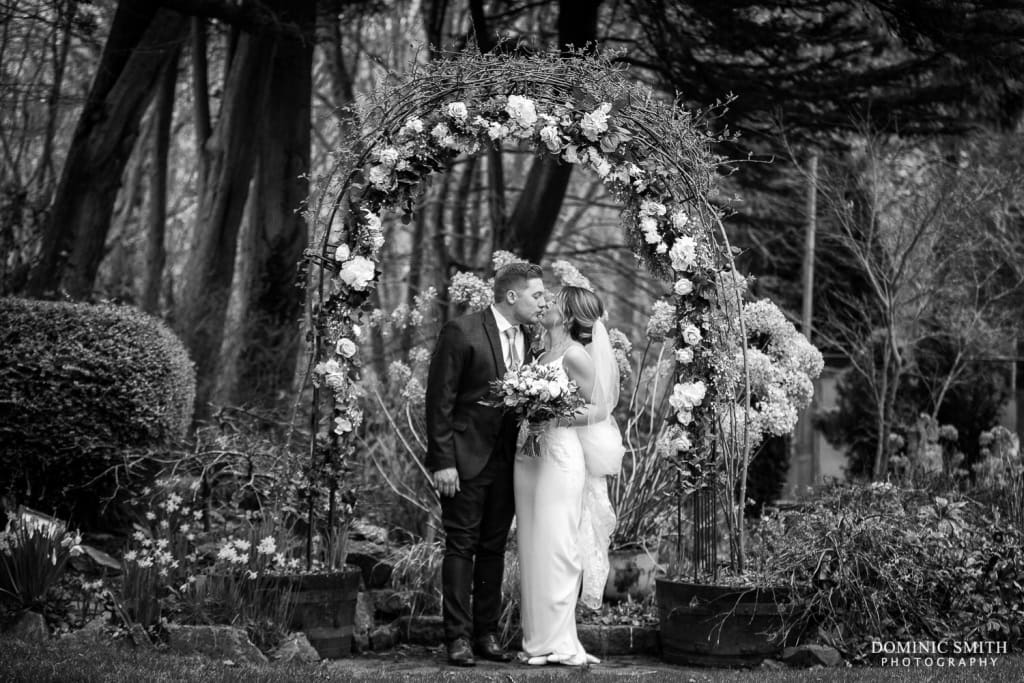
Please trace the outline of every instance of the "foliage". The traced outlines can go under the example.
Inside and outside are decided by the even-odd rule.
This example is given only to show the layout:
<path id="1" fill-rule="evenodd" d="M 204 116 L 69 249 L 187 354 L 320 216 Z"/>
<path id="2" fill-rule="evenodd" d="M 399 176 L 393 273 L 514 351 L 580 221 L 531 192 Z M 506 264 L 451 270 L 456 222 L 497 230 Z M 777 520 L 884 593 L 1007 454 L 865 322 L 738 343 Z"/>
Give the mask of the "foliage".
<path id="1" fill-rule="evenodd" d="M 748 282 L 736 270 L 722 271 L 713 286 L 704 288 L 703 303 L 689 303 L 665 314 L 676 319 L 679 339 L 675 357 L 688 381 L 676 383 L 669 401 L 678 423 L 667 436 L 671 449 L 679 453 L 671 458 L 678 477 L 678 497 L 708 489 L 712 490 L 722 511 L 728 534 L 730 566 L 737 575 L 745 573 L 745 520 L 748 498 L 746 490 L 750 461 L 765 438 L 786 436 L 795 428 L 799 412 L 809 404 L 813 393 L 813 381 L 824 367 L 821 354 L 770 300 L 743 301 Z M 717 564 L 699 570 L 708 570 L 717 578 Z"/>
<path id="2" fill-rule="evenodd" d="M 137 529 L 122 558 L 123 576 L 119 597 L 123 615 L 131 622 L 154 629 L 166 618 L 193 624 L 225 623 L 245 626 L 256 643 L 264 648 L 272 646 L 287 632 L 291 607 L 291 587 L 276 577 L 297 572 L 302 564 L 296 554 L 300 542 L 273 516 L 231 514 L 230 504 L 204 510 L 198 495 L 199 486 L 176 486 L 181 480 L 162 479 L 148 502 L 150 506 L 145 515 L 148 526 Z"/>
<path id="3" fill-rule="evenodd" d="M 1024 464 L 1017 435 L 1002 426 L 998 426 L 982 433 L 980 438 L 981 448 L 981 458 L 972 468 L 975 478 L 979 498 L 991 504 L 1005 515 L 1008 522 L 1024 534 Z"/>
<path id="4" fill-rule="evenodd" d="M 116 497 L 120 486 L 137 473 L 142 477 L 144 461 L 136 461 L 140 466 L 127 471 L 122 460 L 124 451 L 158 447 L 183 437 L 191 419 L 195 382 L 192 365 L 183 346 L 163 323 L 130 307 L 5 299 L 0 299 L 0 438 L 5 445 L 0 461 L 0 489 L 16 499 L 64 516 L 73 511 L 83 525 L 98 512 L 100 503 Z"/>
<path id="5" fill-rule="evenodd" d="M 815 637 L 857 660 L 865 658 L 873 640 L 905 642 L 919 640 L 1008 640 L 1011 652 L 1024 645 L 1024 594 L 1019 590 L 1024 577 L 1024 539 L 1020 531 L 1000 521 L 988 507 L 954 493 L 942 495 L 875 482 L 869 486 L 838 484 L 821 490 L 796 511 L 767 515 L 759 529 L 758 581 L 789 587 L 793 608 L 783 629 Z"/>
<path id="6" fill-rule="evenodd" d="M 442 566 L 445 549 L 443 541 L 418 541 L 402 547 L 397 553 L 391 578 L 391 586 L 410 604 L 413 611 L 439 615 L 442 603 Z"/>
<path id="7" fill-rule="evenodd" d="M 834 313 L 816 329 L 824 344 L 842 355 L 853 371 L 862 377 L 868 405 L 876 409 L 872 425 L 874 450 L 869 471 L 871 478 L 882 479 L 887 471 L 887 439 L 902 419 L 911 424 L 921 410 L 936 418 L 951 392 L 959 390 L 970 396 L 971 381 L 980 372 L 973 360 L 1004 354 L 1006 345 L 1019 332 L 1018 308 L 1024 285 L 1020 264 L 1024 250 L 1018 231 L 1012 230 L 1024 169 L 1019 160 L 1019 142 L 999 137 L 963 140 L 954 154 L 940 144 L 885 139 L 866 130 L 848 155 L 826 164 L 818 190 L 824 206 L 822 246 L 847 262 L 853 275 L 824 289 L 821 303 Z M 902 415 L 901 398 L 908 385 L 920 400 Z M 987 421 L 964 432 L 975 436 Z"/>
<path id="8" fill-rule="evenodd" d="M 958 380 L 945 394 L 935 414 L 937 423 L 951 426 L 956 432 L 955 446 L 964 456 L 963 468 L 969 469 L 980 457 L 980 436 L 988 427 L 996 422 L 1008 396 L 1008 379 L 1003 372 L 987 364 L 971 364 L 962 370 Z M 865 378 L 861 373 L 847 370 L 840 375 L 837 384 L 837 404 L 833 410 L 816 415 L 816 422 L 830 442 L 845 449 L 847 459 L 846 474 L 853 478 L 871 478 L 876 452 L 878 408 Z M 890 437 L 886 444 L 892 455 L 899 455 L 898 444 L 907 442 L 906 435 L 919 419 L 921 410 L 929 406 L 932 400 L 926 384 L 915 368 L 899 389 L 890 416 Z M 915 349 L 906 354 L 916 360 L 923 373 L 929 367 L 950 366 L 933 355 L 929 360 Z"/>
<path id="9" fill-rule="evenodd" d="M 0 535 L 0 604 L 6 604 L 16 609 L 40 609 L 49 598 L 49 593 L 64 576 L 69 558 L 81 552 L 81 537 L 76 533 L 68 532 L 64 523 L 25 512 L 21 512 L 9 520 L 6 529 Z"/>

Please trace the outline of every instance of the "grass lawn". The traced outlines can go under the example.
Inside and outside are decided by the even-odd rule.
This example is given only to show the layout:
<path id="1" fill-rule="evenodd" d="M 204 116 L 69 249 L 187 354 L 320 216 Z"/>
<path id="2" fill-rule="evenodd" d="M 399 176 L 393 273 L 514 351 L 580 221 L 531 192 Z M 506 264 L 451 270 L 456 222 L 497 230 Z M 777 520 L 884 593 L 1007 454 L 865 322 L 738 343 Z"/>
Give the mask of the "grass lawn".
<path id="1" fill-rule="evenodd" d="M 616 659 L 587 670 L 556 667 L 533 668 L 520 665 L 488 665 L 469 670 L 459 670 L 444 666 L 441 656 L 422 650 L 413 655 L 397 653 L 333 661 L 316 665 L 295 665 L 235 666 L 201 656 L 187 657 L 142 650 L 107 642 L 93 643 L 52 641 L 38 645 L 10 639 L 0 639 L 0 681 L 32 683 L 90 681 L 146 682 L 189 681 L 216 683 L 276 683 L 316 681 L 413 681 L 420 683 L 495 681 L 537 683 L 575 681 L 601 681 L 657 683 L 737 681 L 744 682 L 777 681 L 788 683 L 819 681 L 831 683 L 873 681 L 1024 681 L 1024 656 L 1000 657 L 995 667 L 962 669 L 886 669 L 870 668 L 815 670 L 780 669 L 729 670 L 671 667 L 651 658 Z"/>

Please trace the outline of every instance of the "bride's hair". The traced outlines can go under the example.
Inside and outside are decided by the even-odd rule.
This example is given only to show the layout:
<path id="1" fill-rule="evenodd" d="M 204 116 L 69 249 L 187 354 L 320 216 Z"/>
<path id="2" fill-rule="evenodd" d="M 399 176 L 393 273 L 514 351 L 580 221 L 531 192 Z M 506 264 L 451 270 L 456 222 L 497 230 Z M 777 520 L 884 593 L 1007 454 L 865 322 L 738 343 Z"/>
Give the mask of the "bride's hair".
<path id="1" fill-rule="evenodd" d="M 594 324 L 604 315 L 604 307 L 602 301 L 592 291 L 579 287 L 566 285 L 562 287 L 556 297 L 556 304 L 564 319 L 567 324 L 569 333 L 572 339 L 584 345 L 589 344 L 592 340 Z"/>

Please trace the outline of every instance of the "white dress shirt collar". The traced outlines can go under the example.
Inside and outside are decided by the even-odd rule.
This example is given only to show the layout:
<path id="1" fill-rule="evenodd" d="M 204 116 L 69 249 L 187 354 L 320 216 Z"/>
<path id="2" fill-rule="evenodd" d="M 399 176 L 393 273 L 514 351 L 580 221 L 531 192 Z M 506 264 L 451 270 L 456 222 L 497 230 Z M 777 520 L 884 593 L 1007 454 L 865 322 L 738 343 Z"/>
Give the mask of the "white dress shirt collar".
<path id="1" fill-rule="evenodd" d="M 518 326 L 508 321 L 494 305 L 492 304 L 490 308 L 493 315 L 494 315 L 497 325 L 499 333 L 503 335 L 507 329 Z"/>

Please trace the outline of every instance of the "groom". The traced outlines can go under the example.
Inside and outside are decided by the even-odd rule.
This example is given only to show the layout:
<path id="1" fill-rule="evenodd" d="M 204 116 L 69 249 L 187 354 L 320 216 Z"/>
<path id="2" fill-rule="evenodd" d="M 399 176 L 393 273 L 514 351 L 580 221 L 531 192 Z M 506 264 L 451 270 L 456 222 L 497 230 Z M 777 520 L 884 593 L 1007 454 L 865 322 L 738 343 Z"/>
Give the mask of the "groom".
<path id="1" fill-rule="evenodd" d="M 494 304 L 485 310 L 454 319 L 443 325 L 429 368 L 426 395 L 427 442 L 426 468 L 431 471 L 441 502 L 446 548 L 442 568 L 444 629 L 450 664 L 473 667 L 475 655 L 494 661 L 511 661 L 513 655 L 501 647 L 497 634 L 500 611 L 505 545 L 514 513 L 513 464 L 518 427 L 516 420 L 498 408 L 479 405 L 490 393 L 489 383 L 528 359 L 529 346 L 523 326 L 538 322 L 547 306 L 541 267 L 531 264 L 515 262 L 497 271 L 494 283 Z"/>

